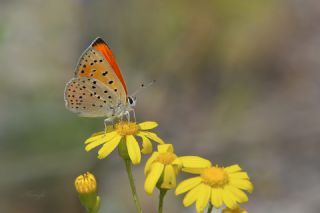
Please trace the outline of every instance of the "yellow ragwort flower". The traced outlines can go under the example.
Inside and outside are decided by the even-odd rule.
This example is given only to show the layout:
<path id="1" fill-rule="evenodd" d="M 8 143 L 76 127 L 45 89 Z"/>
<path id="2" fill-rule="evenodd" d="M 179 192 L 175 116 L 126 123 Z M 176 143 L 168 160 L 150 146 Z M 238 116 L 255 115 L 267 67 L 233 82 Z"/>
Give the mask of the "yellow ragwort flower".
<path id="1" fill-rule="evenodd" d="M 144 186 L 145 190 L 148 194 L 152 194 L 154 190 L 155 186 L 157 186 L 162 189 L 171 189 L 176 187 L 176 176 L 180 170 L 185 168 L 192 169 L 199 169 L 207 167 L 211 163 L 207 160 L 199 157 L 193 156 L 189 156 L 179 157 L 174 153 L 174 149 L 172 144 L 164 144 L 162 145 L 158 145 L 158 151 L 153 153 L 147 162 L 144 171 L 146 178 Z"/>
<path id="2" fill-rule="evenodd" d="M 239 165 L 233 165 L 225 168 L 216 166 L 210 166 L 204 169 L 196 170 L 190 169 L 185 171 L 196 174 L 200 175 L 183 181 L 177 186 L 176 191 L 176 195 L 189 191 L 184 198 L 183 202 L 184 206 L 189 206 L 196 201 L 196 208 L 198 212 L 202 212 L 207 205 L 209 201 L 216 208 L 220 208 L 224 204 L 231 209 L 238 209 L 238 203 L 243 203 L 248 201 L 248 196 L 241 190 L 247 190 L 250 194 L 253 190 L 253 186 L 249 178 L 248 174 L 241 169 Z"/>
<path id="3" fill-rule="evenodd" d="M 141 159 L 141 151 L 144 155 L 152 152 L 152 145 L 150 139 L 158 143 L 163 144 L 163 140 L 154 133 L 145 130 L 153 129 L 159 125 L 155 122 L 151 122 L 151 121 L 139 123 L 125 121 L 121 121 L 113 126 L 108 127 L 106 132 L 99 132 L 94 134 L 88 139 L 85 142 L 86 146 L 84 150 L 89 151 L 98 146 L 103 144 L 103 145 L 98 152 L 98 158 L 102 159 L 106 157 L 118 146 L 121 141 L 124 141 L 128 155 L 133 164 L 139 164 Z M 140 147 L 135 137 L 138 136 L 142 139 L 142 150 L 140 150 Z"/>
<path id="4" fill-rule="evenodd" d="M 94 176 L 94 175 L 89 172 L 84 173 L 84 174 L 77 177 L 74 184 L 75 184 L 76 191 L 80 194 L 87 194 L 91 193 L 96 192 L 97 185 L 96 180 Z"/>
<path id="5" fill-rule="evenodd" d="M 222 213 L 248 213 L 245 209 L 239 208 L 234 209 L 226 208 L 224 209 L 223 209 Z"/>

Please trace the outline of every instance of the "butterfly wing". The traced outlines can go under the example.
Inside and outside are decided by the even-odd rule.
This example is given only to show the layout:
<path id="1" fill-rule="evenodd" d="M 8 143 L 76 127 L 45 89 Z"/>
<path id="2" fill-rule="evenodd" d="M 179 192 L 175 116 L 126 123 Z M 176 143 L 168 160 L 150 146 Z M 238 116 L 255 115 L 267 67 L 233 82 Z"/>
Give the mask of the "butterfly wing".
<path id="1" fill-rule="evenodd" d="M 112 53 L 110 49 L 107 45 L 101 38 L 97 38 L 93 42 L 84 52 L 80 58 L 75 73 L 75 77 L 66 85 L 65 94 L 65 99 L 66 107 L 73 112 L 80 114 L 81 116 L 92 117 L 100 117 L 104 116 L 109 117 L 113 115 L 116 108 L 122 105 L 125 105 L 127 101 L 127 89 L 123 77 Z"/>
<path id="2" fill-rule="evenodd" d="M 81 56 L 75 73 L 75 77 L 90 77 L 98 80 L 104 84 L 108 89 L 112 90 L 117 93 L 121 103 L 125 104 L 127 97 L 127 90 L 125 82 L 113 55 L 111 51 L 106 44 L 101 38 L 97 38 L 90 46 Z"/>
<path id="3" fill-rule="evenodd" d="M 109 87 L 107 87 L 100 81 L 90 77 L 78 77 L 70 80 L 67 84 L 65 91 L 65 101 L 67 109 L 82 116 L 89 117 L 100 117 L 104 116 L 109 117 L 113 115 L 115 108 L 120 104 L 119 94 L 117 93 Z"/>

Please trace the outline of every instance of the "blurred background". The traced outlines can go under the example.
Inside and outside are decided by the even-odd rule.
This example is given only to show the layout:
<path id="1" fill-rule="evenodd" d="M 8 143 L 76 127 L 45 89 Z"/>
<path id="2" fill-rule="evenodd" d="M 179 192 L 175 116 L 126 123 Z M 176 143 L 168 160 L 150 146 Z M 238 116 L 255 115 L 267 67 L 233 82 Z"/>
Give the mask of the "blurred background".
<path id="1" fill-rule="evenodd" d="M 213 163 L 226 166 L 238 163 L 249 173 L 256 188 L 245 207 L 249 212 L 268 213 L 272 212 L 309 213 L 320 213 L 320 159 L 319 155 L 320 121 L 320 2 L 316 0 L 254 0 L 232 1 L 225 0 L 209 1 L 156 1 L 140 0 L 136 1 L 114 0 L 107 1 L 89 0 L 58 0 L 52 1 L 30 0 L 0 0 L 0 149 L 0 211 L 4 213 L 30 213 L 85 212 L 79 202 L 73 184 L 74 178 L 83 172 L 91 171 L 96 174 L 103 202 L 100 212 L 133 212 L 134 207 L 123 163 L 116 152 L 104 160 L 96 159 L 96 151 L 85 153 L 83 141 L 93 133 L 103 129 L 103 119 L 80 118 L 65 109 L 63 95 L 65 85 L 72 77 L 79 56 L 95 37 L 99 36 L 106 40 L 116 56 L 130 92 L 134 91 L 141 82 L 158 81 L 154 85 L 139 95 L 136 113 L 139 121 L 154 120 L 160 124 L 156 131 L 167 143 L 174 143 L 177 155 L 199 155 L 210 159 Z M 156 212 L 158 193 L 148 197 L 143 190 L 145 156 L 141 165 L 134 168 L 138 191 L 145 212 Z M 176 198 L 171 190 L 165 201 L 165 212 L 195 212 L 195 207 L 183 208 L 182 203 L 183 195 Z M 180 180 L 188 176 L 179 176 Z"/>

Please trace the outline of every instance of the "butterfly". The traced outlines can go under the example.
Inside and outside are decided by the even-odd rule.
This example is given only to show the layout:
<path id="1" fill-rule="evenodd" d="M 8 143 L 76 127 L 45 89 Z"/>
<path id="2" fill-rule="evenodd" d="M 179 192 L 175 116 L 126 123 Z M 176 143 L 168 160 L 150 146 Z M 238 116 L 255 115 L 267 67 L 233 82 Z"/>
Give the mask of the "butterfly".
<path id="1" fill-rule="evenodd" d="M 125 115 L 129 116 L 133 108 L 136 104 L 136 98 L 127 94 L 127 87 L 121 72 L 111 51 L 107 44 L 102 39 L 98 37 L 91 44 L 83 53 L 80 58 L 77 65 L 74 76 L 66 85 L 64 97 L 66 108 L 71 111 L 85 117 L 105 117 L 110 120 Z"/>

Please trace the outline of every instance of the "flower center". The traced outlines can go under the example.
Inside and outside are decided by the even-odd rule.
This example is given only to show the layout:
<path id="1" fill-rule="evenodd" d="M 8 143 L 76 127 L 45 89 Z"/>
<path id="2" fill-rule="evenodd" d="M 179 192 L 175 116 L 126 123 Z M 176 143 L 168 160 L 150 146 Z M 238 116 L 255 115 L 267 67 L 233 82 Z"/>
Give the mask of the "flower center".
<path id="1" fill-rule="evenodd" d="M 170 164 L 175 160 L 177 156 L 175 154 L 168 152 L 164 153 L 162 153 L 157 157 L 157 161 L 163 164 L 166 164 L 164 165 Z"/>
<path id="2" fill-rule="evenodd" d="M 203 180 L 204 183 L 209 185 L 212 187 L 221 187 L 228 183 L 229 179 L 228 175 L 224 170 L 223 168 L 220 168 L 216 166 L 217 167 L 212 167 L 204 170 L 201 174 L 201 176 Z"/>
<path id="3" fill-rule="evenodd" d="M 137 133 L 139 129 L 139 127 L 135 122 L 131 122 L 123 121 L 117 124 L 116 125 L 116 131 L 117 131 L 119 135 L 124 136 L 129 135 L 133 135 Z"/>

